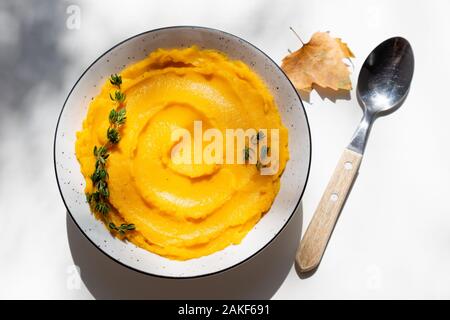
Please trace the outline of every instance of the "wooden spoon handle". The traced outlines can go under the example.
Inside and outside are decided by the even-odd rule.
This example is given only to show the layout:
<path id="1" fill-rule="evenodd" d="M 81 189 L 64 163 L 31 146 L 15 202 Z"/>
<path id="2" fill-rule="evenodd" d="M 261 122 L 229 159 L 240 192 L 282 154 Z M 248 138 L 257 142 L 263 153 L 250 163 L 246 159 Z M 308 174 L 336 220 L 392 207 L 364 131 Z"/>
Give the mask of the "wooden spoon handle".
<path id="1" fill-rule="evenodd" d="M 343 206 L 358 172 L 359 167 L 362 159 L 362 155 L 348 149 L 345 149 L 321 199 L 319 204 L 305 234 L 300 243 L 299 249 L 297 253 L 296 259 L 301 272 L 307 272 L 312 270 L 318 266 L 323 255 L 329 239 L 336 223 Z"/>

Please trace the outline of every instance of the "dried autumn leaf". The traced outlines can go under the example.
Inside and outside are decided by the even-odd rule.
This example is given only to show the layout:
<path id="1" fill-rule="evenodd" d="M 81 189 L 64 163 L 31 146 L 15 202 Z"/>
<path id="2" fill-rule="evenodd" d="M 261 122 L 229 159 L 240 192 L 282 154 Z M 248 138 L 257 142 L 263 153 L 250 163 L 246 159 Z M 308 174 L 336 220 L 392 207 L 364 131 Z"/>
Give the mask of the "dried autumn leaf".
<path id="1" fill-rule="evenodd" d="M 311 40 L 298 50 L 285 57 L 282 62 L 282 68 L 293 83 L 297 90 L 306 91 L 311 91 L 313 83 L 323 88 L 330 88 L 334 90 L 351 90 L 352 88 L 348 67 L 343 61 L 344 58 L 354 58 L 353 54 L 346 44 L 342 42 L 340 38 L 332 38 L 328 32 L 315 32 L 312 37 Z"/>

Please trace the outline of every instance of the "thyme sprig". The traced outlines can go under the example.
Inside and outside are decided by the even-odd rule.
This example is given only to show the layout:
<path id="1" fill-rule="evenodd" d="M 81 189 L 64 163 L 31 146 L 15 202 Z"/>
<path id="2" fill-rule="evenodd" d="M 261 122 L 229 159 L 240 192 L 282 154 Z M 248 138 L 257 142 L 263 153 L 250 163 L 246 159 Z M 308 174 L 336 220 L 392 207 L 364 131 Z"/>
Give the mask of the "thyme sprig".
<path id="1" fill-rule="evenodd" d="M 135 225 L 133 224 L 122 224 L 118 227 L 112 222 L 109 223 L 109 228 L 118 232 L 123 235 L 127 232 L 125 231 L 135 230 Z"/>
<path id="2" fill-rule="evenodd" d="M 263 165 L 260 160 L 267 158 L 268 154 L 270 151 L 270 147 L 266 145 L 262 145 L 260 149 L 260 159 L 257 159 L 255 166 L 256 166 L 257 170 L 262 170 L 260 169 L 267 166 Z M 256 133 L 257 134 L 252 136 L 250 140 L 252 144 L 256 145 L 256 147 L 258 146 L 265 137 L 265 135 L 263 131 L 259 131 Z M 246 163 L 248 163 L 252 157 L 253 153 L 255 152 L 253 147 L 247 146 L 245 146 L 243 150 L 244 159 Z"/>
<path id="3" fill-rule="evenodd" d="M 126 95 L 120 89 L 122 83 L 122 79 L 120 75 L 115 74 L 110 76 L 110 83 L 118 89 L 114 92 L 114 96 L 110 94 L 110 99 L 117 103 L 117 106 L 110 111 L 109 116 L 109 126 L 106 133 L 107 143 L 99 147 L 94 145 L 93 153 L 95 157 L 95 170 L 91 176 L 91 180 L 95 191 L 91 193 L 86 193 L 86 200 L 94 211 L 100 213 L 107 223 L 110 229 L 124 235 L 127 231 L 136 229 L 134 224 L 122 224 L 118 227 L 109 219 L 108 214 L 110 210 L 108 181 L 109 177 L 106 167 L 107 160 L 110 156 L 110 152 L 113 146 L 118 144 L 121 138 L 119 128 L 125 124 L 126 120 L 126 110 L 125 105 Z"/>

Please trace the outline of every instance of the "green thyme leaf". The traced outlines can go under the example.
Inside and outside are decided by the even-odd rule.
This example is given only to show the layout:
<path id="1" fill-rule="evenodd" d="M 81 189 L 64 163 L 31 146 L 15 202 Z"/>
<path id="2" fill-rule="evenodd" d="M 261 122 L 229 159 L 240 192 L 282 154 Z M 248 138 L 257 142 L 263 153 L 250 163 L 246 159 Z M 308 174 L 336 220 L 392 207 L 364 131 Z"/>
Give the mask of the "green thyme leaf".
<path id="1" fill-rule="evenodd" d="M 109 118 L 110 124 L 114 124 L 117 120 L 117 113 L 115 109 L 113 109 L 110 111 Z"/>
<path id="2" fill-rule="evenodd" d="M 118 87 L 119 89 L 121 84 L 122 84 L 122 80 L 121 76 L 116 74 L 112 74 L 110 77 L 110 83 L 113 85 Z"/>
<path id="3" fill-rule="evenodd" d="M 117 144 L 120 140 L 120 136 L 119 127 L 125 123 L 126 119 L 126 110 L 124 105 L 126 98 L 126 94 L 119 90 L 122 83 L 121 75 L 114 74 L 109 78 L 111 84 L 119 89 L 112 94 L 110 93 L 111 100 L 119 104 L 119 110 L 113 108 L 109 114 L 109 123 L 110 125 L 107 130 L 106 135 L 108 141 L 105 145 L 99 146 L 94 146 L 93 153 L 95 157 L 95 169 L 91 177 L 92 182 L 94 186 L 94 192 L 90 193 L 86 193 L 86 199 L 92 209 L 104 216 L 105 221 L 111 230 L 114 230 L 124 235 L 126 231 L 135 229 L 134 224 L 123 224 L 118 228 L 107 216 L 110 210 L 110 206 L 108 200 L 110 194 L 107 181 L 109 177 L 106 167 L 106 163 L 109 156 L 109 148 L 113 145 Z"/>
<path id="4" fill-rule="evenodd" d="M 108 150 L 106 146 L 102 146 L 98 148 L 98 155 L 102 157 L 106 157 L 104 156 L 106 155 Z"/>
<path id="5" fill-rule="evenodd" d="M 107 137 L 109 141 L 113 144 L 117 144 L 118 143 L 120 139 L 120 135 L 118 130 L 115 128 L 108 128 L 107 133 Z"/>
<path id="6" fill-rule="evenodd" d="M 104 179 L 105 181 L 107 177 L 108 179 L 108 174 L 106 170 L 104 169 L 100 169 L 99 171 L 99 175 L 100 179 L 104 181 Z"/>
<path id="7" fill-rule="evenodd" d="M 109 190 L 106 182 L 102 180 L 101 180 L 97 182 L 96 186 L 98 191 L 101 195 L 102 197 L 107 198 L 109 197 Z"/>
<path id="8" fill-rule="evenodd" d="M 253 153 L 254 152 L 253 149 L 247 146 L 246 146 L 243 151 L 244 159 L 245 161 L 249 161 L 250 160 Z"/>
<path id="9" fill-rule="evenodd" d="M 126 97 L 125 93 L 120 92 L 122 91 L 116 90 L 114 94 L 115 95 L 110 95 L 111 100 L 120 103 L 124 103 L 126 98 Z"/>
<path id="10" fill-rule="evenodd" d="M 115 123 L 119 126 L 124 124 L 126 119 L 126 110 L 125 108 L 121 108 L 117 113 L 117 117 Z"/>
<path id="11" fill-rule="evenodd" d="M 124 234 L 128 231 L 135 230 L 135 225 L 133 224 L 122 224 L 118 227 L 112 222 L 109 223 L 109 228 L 112 230 L 116 231 L 123 235 Z"/>
<path id="12" fill-rule="evenodd" d="M 96 203 L 95 208 L 96 211 L 104 215 L 108 214 L 108 213 L 110 209 L 106 202 L 100 201 Z"/>

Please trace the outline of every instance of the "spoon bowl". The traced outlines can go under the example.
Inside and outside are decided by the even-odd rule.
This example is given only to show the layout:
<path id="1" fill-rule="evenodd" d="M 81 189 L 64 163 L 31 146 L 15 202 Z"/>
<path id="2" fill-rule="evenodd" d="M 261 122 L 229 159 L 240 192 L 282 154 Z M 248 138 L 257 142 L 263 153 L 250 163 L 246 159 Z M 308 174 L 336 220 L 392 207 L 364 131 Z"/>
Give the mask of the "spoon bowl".
<path id="1" fill-rule="evenodd" d="M 414 70 L 414 58 L 412 49 L 410 43 L 405 39 L 401 37 L 393 37 L 379 44 L 369 55 L 366 59 L 363 65 L 359 75 L 357 87 L 357 96 L 365 111 L 369 112 L 374 116 L 381 116 L 389 114 L 398 109 L 406 97 L 408 93 Z"/>

